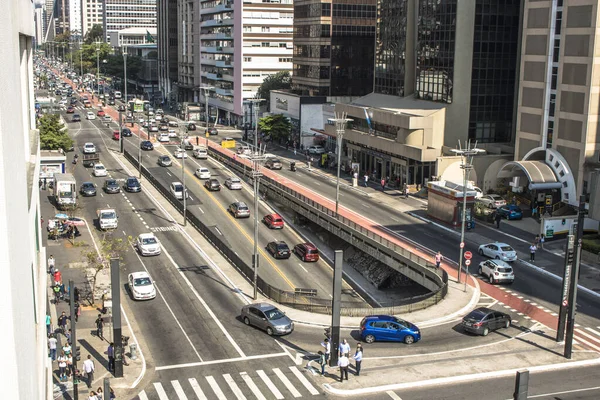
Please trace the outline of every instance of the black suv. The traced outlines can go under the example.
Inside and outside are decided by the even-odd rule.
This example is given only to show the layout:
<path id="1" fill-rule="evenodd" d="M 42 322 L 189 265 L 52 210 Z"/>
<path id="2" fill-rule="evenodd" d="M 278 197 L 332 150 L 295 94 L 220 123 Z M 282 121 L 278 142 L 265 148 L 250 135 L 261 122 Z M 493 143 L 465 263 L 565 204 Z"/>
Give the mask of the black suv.
<path id="1" fill-rule="evenodd" d="M 208 191 L 220 191 L 221 187 L 221 186 L 218 180 L 213 178 L 214 179 L 210 179 L 206 180 L 204 185 Z"/>
<path id="2" fill-rule="evenodd" d="M 291 253 L 289 248 L 286 242 L 282 241 L 272 241 L 267 244 L 267 250 L 272 254 L 275 259 L 286 259 L 290 258 Z"/>
<path id="3" fill-rule="evenodd" d="M 123 137 L 131 137 L 132 135 L 132 133 L 130 129 L 125 127 L 123 129 L 122 127 L 121 133 Z"/>
<path id="4" fill-rule="evenodd" d="M 125 190 L 128 192 L 140 192 L 141 190 L 141 186 L 137 178 L 133 177 L 130 177 L 126 179 Z"/>

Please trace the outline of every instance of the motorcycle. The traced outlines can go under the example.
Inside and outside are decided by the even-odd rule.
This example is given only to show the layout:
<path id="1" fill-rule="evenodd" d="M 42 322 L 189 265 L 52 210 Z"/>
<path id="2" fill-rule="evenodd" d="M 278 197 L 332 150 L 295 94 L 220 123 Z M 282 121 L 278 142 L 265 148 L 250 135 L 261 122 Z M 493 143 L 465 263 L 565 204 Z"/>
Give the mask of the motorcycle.
<path id="1" fill-rule="evenodd" d="M 296 166 L 295 162 L 291 162 L 290 165 L 290 170 L 293 172 L 297 171 L 296 170 Z"/>

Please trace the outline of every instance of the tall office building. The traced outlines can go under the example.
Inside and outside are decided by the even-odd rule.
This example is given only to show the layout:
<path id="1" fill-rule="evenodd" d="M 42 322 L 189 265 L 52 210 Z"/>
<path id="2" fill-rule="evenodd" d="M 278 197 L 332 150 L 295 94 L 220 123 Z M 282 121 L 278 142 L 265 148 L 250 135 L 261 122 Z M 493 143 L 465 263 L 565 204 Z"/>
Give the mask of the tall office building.
<path id="1" fill-rule="evenodd" d="M 28 1 L 17 1 L 10 4 L 0 16 L 1 35 L 0 57 L 4 64 L 0 71 L 0 80 L 4 93 L 11 93 L 0 97 L 0 194 L 0 268 L 3 278 L 3 287 L 0 293 L 0 320 L 2 324 L 0 331 L 0 342 L 4 345 L 0 363 L 0 385 L 3 399 L 19 400 L 46 399 L 53 397 L 51 384 L 53 371 L 48 354 L 45 321 L 47 309 L 47 292 L 46 253 L 41 240 L 39 174 L 39 135 L 35 126 L 33 80 L 34 2 Z"/>
<path id="2" fill-rule="evenodd" d="M 104 26 L 103 7 L 103 0 L 81 0 L 82 16 L 82 34 L 85 38 L 85 36 L 94 25 L 99 25 Z"/>
<path id="3" fill-rule="evenodd" d="M 70 14 L 69 10 L 70 0 L 56 0 L 54 4 L 54 13 L 56 34 L 62 34 L 69 30 L 69 20 Z"/>
<path id="4" fill-rule="evenodd" d="M 156 0 L 104 0 L 104 32 L 107 39 L 114 35 L 116 35 L 118 31 L 129 28 L 156 28 L 157 24 L 156 14 L 157 14 Z"/>
<path id="5" fill-rule="evenodd" d="M 560 201 L 577 206 L 579 196 L 588 193 L 590 175 L 593 170 L 600 167 L 600 136 L 597 132 L 600 97 L 600 70 L 596 61 L 600 55 L 597 32 L 600 26 L 597 19 L 599 5 L 597 0 L 542 0 L 526 2 L 524 13 L 515 152 L 515 161 L 527 178 L 532 177 L 532 171 L 528 171 L 529 164 L 544 171 L 549 178 L 546 183 L 547 189 L 560 189 Z M 520 163 L 524 160 L 531 163 Z"/>
<path id="6" fill-rule="evenodd" d="M 173 85 L 177 80 L 178 64 L 177 66 L 178 33 L 179 29 L 178 25 L 177 0 L 157 0 L 158 40 L 157 39 L 158 48 L 158 72 L 159 88 L 163 95 L 168 101 L 175 100 L 173 93 Z"/>
<path id="7" fill-rule="evenodd" d="M 44 29 L 43 31 L 44 23 L 44 9 L 40 6 L 35 8 L 34 13 L 35 38 L 35 47 L 38 48 L 45 42 L 44 37 Z"/>
<path id="8" fill-rule="evenodd" d="M 69 6 L 69 28 L 72 41 L 79 41 L 82 37 L 82 0 L 68 0 Z"/>
<path id="9" fill-rule="evenodd" d="M 373 88 L 373 64 L 377 7 L 377 0 L 363 0 L 359 2 L 343 0 L 295 0 L 294 5 L 294 56 L 293 86 L 296 92 L 317 96 L 360 96 L 370 93 Z"/>

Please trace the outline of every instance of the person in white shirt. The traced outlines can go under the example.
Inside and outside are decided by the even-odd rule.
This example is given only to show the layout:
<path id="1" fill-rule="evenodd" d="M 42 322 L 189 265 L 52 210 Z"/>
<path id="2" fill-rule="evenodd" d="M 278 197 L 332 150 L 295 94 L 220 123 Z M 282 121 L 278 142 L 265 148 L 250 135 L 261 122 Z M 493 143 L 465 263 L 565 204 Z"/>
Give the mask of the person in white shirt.
<path id="1" fill-rule="evenodd" d="M 48 266 L 48 271 L 50 274 L 54 274 L 55 264 L 55 260 L 53 256 L 54 255 L 50 255 L 47 262 Z"/>
<path id="2" fill-rule="evenodd" d="M 347 381 L 348 379 L 348 369 L 349 363 L 348 354 L 344 353 L 338 360 L 338 365 L 340 369 L 340 374 L 341 382 L 343 382 L 344 378 L 344 376 Z"/>
<path id="3" fill-rule="evenodd" d="M 363 350 L 362 345 L 358 342 L 355 354 L 353 357 L 355 361 L 355 364 L 356 376 L 360 375 L 361 366 L 363 355 Z"/>
<path id="4" fill-rule="evenodd" d="M 57 339 L 52 334 L 48 340 L 48 344 L 50 352 L 50 356 L 53 362 L 54 361 L 56 360 L 57 346 Z"/>
<path id="5" fill-rule="evenodd" d="M 91 385 L 93 381 L 93 376 L 95 369 L 94 363 L 92 359 L 91 360 L 91 355 L 88 355 L 87 359 L 83 362 L 83 371 L 85 372 L 86 376 L 87 384 L 88 388 L 91 388 Z"/>
<path id="6" fill-rule="evenodd" d="M 331 345 L 328 339 L 325 339 L 321 344 L 325 349 L 325 355 L 326 363 L 330 362 L 329 361 L 330 356 L 331 352 Z"/>
<path id="7" fill-rule="evenodd" d="M 342 354 L 349 354 L 351 353 L 351 349 L 346 339 L 343 339 L 342 343 L 340 343 L 339 348 L 339 353 L 340 357 Z"/>
<path id="8" fill-rule="evenodd" d="M 61 354 L 58 358 L 59 376 L 60 381 L 64 381 L 67 379 L 66 372 L 67 362 L 67 358 L 64 353 L 65 352 L 61 352 Z"/>

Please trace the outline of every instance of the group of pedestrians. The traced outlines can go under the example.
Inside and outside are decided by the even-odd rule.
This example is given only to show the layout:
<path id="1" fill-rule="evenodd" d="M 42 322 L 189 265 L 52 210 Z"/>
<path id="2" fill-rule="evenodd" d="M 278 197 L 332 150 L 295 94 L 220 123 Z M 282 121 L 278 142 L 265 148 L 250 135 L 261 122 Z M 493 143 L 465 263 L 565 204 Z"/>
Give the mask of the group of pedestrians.
<path id="1" fill-rule="evenodd" d="M 351 352 L 351 348 L 347 340 L 348 339 L 343 339 L 338 348 L 338 360 L 337 365 L 340 370 L 340 381 L 348 380 L 348 373 L 350 365 L 350 358 L 355 359 L 354 360 L 354 368 L 356 377 L 360 375 L 361 367 L 363 356 L 363 351 L 362 344 L 358 343 L 354 355 L 350 357 Z M 331 354 L 331 344 L 328 338 L 320 345 L 324 348 L 324 351 L 318 351 L 319 358 L 318 362 L 321 367 L 321 375 L 325 375 L 325 369 L 329 362 Z"/>

